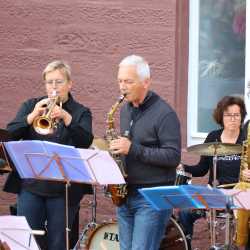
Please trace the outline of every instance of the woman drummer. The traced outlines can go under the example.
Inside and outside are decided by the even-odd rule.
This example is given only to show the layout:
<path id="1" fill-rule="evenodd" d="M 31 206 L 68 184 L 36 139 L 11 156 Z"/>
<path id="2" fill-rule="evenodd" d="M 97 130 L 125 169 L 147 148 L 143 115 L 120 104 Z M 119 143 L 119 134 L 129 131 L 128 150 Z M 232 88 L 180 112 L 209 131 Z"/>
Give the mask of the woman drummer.
<path id="1" fill-rule="evenodd" d="M 246 110 L 244 102 L 240 97 L 232 96 L 224 96 L 218 103 L 214 111 L 213 116 L 214 120 L 220 127 L 220 129 L 212 131 L 208 134 L 204 142 L 207 143 L 217 142 L 221 143 L 242 144 L 244 137 L 244 133 L 242 127 L 246 114 Z M 219 185 L 229 184 L 238 182 L 240 167 L 240 154 L 229 155 L 219 156 L 217 159 L 217 171 L 216 176 Z M 205 176 L 209 172 L 209 184 L 212 185 L 213 181 L 213 156 L 201 156 L 198 164 L 190 166 L 185 164 L 181 166 L 186 173 L 191 173 L 193 177 L 198 177 Z M 206 214 L 200 210 L 184 210 L 179 213 L 179 220 L 183 227 L 191 248 L 191 241 L 193 233 L 193 225 L 196 220 L 204 216 Z"/>

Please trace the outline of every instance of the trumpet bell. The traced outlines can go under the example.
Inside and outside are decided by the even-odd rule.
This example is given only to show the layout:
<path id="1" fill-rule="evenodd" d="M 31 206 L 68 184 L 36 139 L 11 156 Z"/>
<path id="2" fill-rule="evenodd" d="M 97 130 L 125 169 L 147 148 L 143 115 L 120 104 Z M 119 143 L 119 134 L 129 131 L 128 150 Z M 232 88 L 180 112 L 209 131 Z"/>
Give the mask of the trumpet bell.
<path id="1" fill-rule="evenodd" d="M 42 116 L 38 117 L 38 118 L 34 120 L 33 125 L 34 130 L 38 133 L 42 135 L 46 135 L 51 134 L 54 132 L 53 124 L 52 120 L 47 117 L 43 116 Z"/>

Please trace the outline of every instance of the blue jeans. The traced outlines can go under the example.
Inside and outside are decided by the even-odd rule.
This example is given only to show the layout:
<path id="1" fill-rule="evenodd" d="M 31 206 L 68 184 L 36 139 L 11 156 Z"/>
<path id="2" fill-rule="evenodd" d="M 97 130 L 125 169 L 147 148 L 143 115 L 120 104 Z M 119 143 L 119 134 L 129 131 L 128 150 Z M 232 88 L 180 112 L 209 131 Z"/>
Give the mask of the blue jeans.
<path id="1" fill-rule="evenodd" d="M 62 250 L 66 249 L 66 236 L 65 201 L 64 197 L 46 197 L 33 194 L 27 191 L 22 190 L 18 196 L 17 201 L 17 215 L 25 216 L 30 226 L 34 230 L 44 230 L 45 221 L 47 221 L 47 244 L 49 250 Z M 69 227 L 71 227 L 73 223 L 73 220 L 78 209 L 78 205 L 69 208 Z M 41 237 L 36 237 L 39 245 L 41 244 Z"/>
<path id="2" fill-rule="evenodd" d="M 157 211 L 149 204 L 139 192 L 134 193 L 129 195 L 127 199 L 125 204 L 117 208 L 117 215 L 119 228 L 119 232 L 120 250 L 158 250 L 160 245 L 161 240 L 165 232 L 166 226 L 169 220 L 172 213 L 172 210 Z"/>

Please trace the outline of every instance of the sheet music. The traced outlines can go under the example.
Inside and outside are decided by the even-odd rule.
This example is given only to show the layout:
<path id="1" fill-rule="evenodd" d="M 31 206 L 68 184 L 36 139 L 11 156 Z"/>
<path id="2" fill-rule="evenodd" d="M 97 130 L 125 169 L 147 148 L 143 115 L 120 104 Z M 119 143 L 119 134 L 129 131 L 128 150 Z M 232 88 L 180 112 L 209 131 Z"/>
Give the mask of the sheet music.
<path id="1" fill-rule="evenodd" d="M 80 150 L 82 158 L 87 159 L 87 160 L 94 176 L 99 184 L 103 185 L 110 184 L 125 184 L 125 181 L 118 166 L 111 156 L 110 156 L 109 152 L 100 150 L 96 149 L 98 150 Z M 94 156 L 95 157 L 91 157 L 91 153 L 92 151 L 92 156 Z"/>
<path id="2" fill-rule="evenodd" d="M 237 189 L 221 189 L 223 193 L 224 193 L 229 196 L 232 196 L 234 204 L 239 208 L 243 209 L 250 210 L 250 189 L 243 190 Z"/>
<path id="3" fill-rule="evenodd" d="M 0 239 L 1 241 L 5 241 L 7 243 L 11 250 L 39 250 L 39 248 L 36 242 L 34 237 L 31 233 L 32 231 L 30 227 L 27 222 L 26 218 L 23 216 L 0 216 Z"/>
<path id="4" fill-rule="evenodd" d="M 13 162 L 21 178 L 42 179 L 46 180 L 63 181 L 68 180 L 74 182 L 100 184 L 119 184 L 126 183 L 114 159 L 105 151 L 89 149 L 80 149 L 70 146 L 51 142 L 35 140 L 27 140 L 25 141 L 12 141 L 4 143 L 5 147 Z"/>

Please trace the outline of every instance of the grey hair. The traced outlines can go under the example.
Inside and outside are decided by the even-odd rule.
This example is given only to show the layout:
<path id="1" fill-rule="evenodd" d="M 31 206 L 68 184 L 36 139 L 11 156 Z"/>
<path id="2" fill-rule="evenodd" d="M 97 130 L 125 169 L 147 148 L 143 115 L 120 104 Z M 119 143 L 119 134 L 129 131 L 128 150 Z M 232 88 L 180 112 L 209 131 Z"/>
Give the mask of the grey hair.
<path id="1" fill-rule="evenodd" d="M 124 66 L 134 66 L 136 67 L 136 71 L 141 81 L 142 80 L 149 79 L 150 77 L 150 68 L 147 62 L 143 57 L 136 55 L 130 55 L 126 57 L 120 62 L 119 67 Z"/>
<path id="2" fill-rule="evenodd" d="M 71 81 L 71 69 L 69 65 L 65 62 L 60 60 L 57 60 L 50 62 L 45 68 L 42 74 L 42 77 L 44 81 L 46 78 L 46 74 L 56 70 L 58 70 L 66 77 L 67 81 Z"/>

